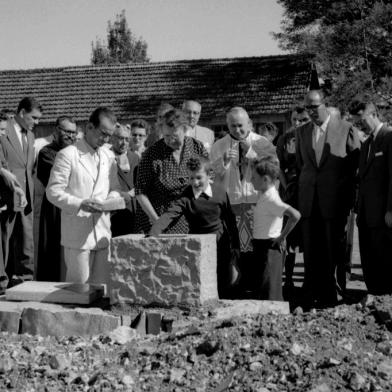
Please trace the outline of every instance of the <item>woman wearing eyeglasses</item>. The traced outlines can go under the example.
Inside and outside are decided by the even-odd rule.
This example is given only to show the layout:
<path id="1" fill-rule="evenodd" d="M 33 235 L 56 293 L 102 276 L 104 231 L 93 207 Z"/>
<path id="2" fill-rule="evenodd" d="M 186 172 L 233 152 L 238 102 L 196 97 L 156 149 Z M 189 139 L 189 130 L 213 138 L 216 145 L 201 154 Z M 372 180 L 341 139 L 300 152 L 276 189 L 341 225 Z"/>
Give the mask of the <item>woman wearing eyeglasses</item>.
<path id="1" fill-rule="evenodd" d="M 182 194 L 188 184 L 188 175 L 187 162 L 193 155 L 208 157 L 208 153 L 201 142 L 185 135 L 187 124 L 182 112 L 175 110 L 171 110 L 164 115 L 162 130 L 163 137 L 146 150 L 141 159 L 138 170 L 135 192 L 138 201 L 142 209 L 137 210 L 136 221 L 137 231 L 146 233 L 150 231 L 151 226 L 170 205 L 172 201 L 177 200 Z M 168 229 L 166 233 L 187 233 L 188 227 L 185 218 L 181 217 Z"/>

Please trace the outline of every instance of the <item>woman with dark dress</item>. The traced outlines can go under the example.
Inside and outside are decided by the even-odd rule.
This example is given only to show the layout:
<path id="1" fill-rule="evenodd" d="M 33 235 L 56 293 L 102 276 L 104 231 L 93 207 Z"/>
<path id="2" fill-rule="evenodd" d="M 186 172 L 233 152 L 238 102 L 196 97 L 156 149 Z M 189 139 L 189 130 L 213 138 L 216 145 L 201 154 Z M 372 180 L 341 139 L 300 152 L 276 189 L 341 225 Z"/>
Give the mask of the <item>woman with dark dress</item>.
<path id="1" fill-rule="evenodd" d="M 61 243 L 61 210 L 49 202 L 44 194 L 41 206 L 39 229 L 39 237 L 37 267 L 37 280 L 42 281 L 56 282 L 62 280 L 61 266 L 63 258 L 63 254 Z M 52 143 L 42 148 L 38 156 L 37 167 L 37 176 L 46 189 L 49 180 L 50 173 L 58 151 L 74 143 L 76 139 L 77 133 L 76 122 L 70 117 L 66 116 L 62 116 L 57 119 Z"/>
<path id="2" fill-rule="evenodd" d="M 136 214 L 136 222 L 137 232 L 148 234 L 152 224 L 165 212 L 172 202 L 180 197 L 187 186 L 189 177 L 187 166 L 188 160 L 194 156 L 209 156 L 202 143 L 195 139 L 185 136 L 186 126 L 186 120 L 181 111 L 171 110 L 165 114 L 162 129 L 163 137 L 145 151 L 139 165 L 135 189 L 137 199 L 141 207 Z M 167 231 L 169 233 L 188 233 L 188 224 L 183 216 L 173 222 Z"/>

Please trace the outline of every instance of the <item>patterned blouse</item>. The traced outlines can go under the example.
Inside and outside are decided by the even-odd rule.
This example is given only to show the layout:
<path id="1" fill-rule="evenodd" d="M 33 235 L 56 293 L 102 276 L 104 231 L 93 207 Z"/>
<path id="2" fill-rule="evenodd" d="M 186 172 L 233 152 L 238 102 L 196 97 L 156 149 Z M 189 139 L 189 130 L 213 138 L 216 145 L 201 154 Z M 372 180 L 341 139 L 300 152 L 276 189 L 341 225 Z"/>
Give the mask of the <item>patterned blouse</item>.
<path id="1" fill-rule="evenodd" d="M 180 197 L 187 186 L 189 181 L 186 163 L 192 157 L 196 155 L 208 157 L 208 154 L 201 142 L 190 137 L 185 137 L 179 164 L 173 157 L 173 150 L 167 146 L 162 138 L 145 151 L 140 162 L 137 177 L 135 189 L 135 195 L 143 194 L 148 197 L 158 216 L 165 212 L 172 202 Z M 151 227 L 149 219 L 143 211 L 139 209 L 136 216 L 136 224 L 137 232 L 141 232 L 148 233 Z M 184 217 L 181 217 L 172 224 L 166 232 L 173 233 L 184 234 L 188 232 L 188 226 Z"/>

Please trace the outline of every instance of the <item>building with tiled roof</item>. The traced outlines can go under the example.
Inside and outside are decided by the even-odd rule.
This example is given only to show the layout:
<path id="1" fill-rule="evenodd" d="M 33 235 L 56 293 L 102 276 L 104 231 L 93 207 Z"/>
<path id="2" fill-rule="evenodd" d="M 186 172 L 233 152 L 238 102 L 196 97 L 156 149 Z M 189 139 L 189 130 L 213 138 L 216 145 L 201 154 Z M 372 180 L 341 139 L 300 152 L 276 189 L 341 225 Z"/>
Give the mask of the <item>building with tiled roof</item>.
<path id="1" fill-rule="evenodd" d="M 71 67 L 0 71 L 0 108 L 15 109 L 20 99 L 26 96 L 34 96 L 43 104 L 44 114 L 38 134 L 47 134 L 58 116 L 65 114 L 73 115 L 79 123 L 84 123 L 90 114 L 97 106 L 106 105 L 114 110 L 120 122 L 127 122 L 136 118 L 143 118 L 152 122 L 159 104 L 164 101 L 179 107 L 185 99 L 194 99 L 202 104 L 201 124 L 217 129 L 224 124 L 225 113 L 231 106 L 241 106 L 246 108 L 255 124 L 270 121 L 277 123 L 282 130 L 286 128 L 288 120 L 288 114 L 294 102 L 302 98 L 311 87 L 319 87 L 316 71 L 310 58 L 296 55 L 281 55 L 279 56 L 194 60 L 103 66 L 79 66 Z"/>

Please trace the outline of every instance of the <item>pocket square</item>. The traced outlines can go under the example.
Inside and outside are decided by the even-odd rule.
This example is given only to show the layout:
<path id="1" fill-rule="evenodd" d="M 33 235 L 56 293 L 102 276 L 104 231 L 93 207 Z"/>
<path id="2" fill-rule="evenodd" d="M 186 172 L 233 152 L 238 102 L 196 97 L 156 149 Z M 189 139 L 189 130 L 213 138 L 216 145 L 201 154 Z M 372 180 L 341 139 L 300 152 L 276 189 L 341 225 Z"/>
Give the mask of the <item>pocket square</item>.
<path id="1" fill-rule="evenodd" d="M 382 156 L 383 154 L 383 152 L 381 151 L 376 153 L 375 152 L 375 157 Z"/>

